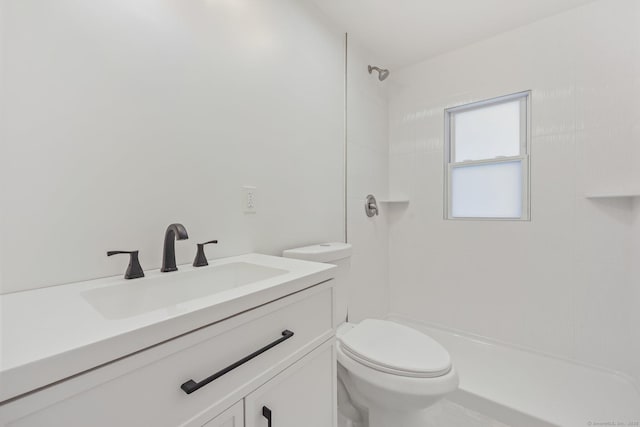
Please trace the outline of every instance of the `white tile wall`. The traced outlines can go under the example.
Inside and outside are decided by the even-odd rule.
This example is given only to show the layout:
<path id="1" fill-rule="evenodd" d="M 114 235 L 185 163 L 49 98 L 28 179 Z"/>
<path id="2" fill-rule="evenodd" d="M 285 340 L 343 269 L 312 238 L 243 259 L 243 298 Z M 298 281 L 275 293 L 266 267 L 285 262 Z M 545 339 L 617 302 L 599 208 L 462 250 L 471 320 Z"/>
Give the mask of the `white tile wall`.
<path id="1" fill-rule="evenodd" d="M 208 256 L 219 257 L 254 251 L 277 255 L 287 247 L 344 239 L 343 146 L 344 33 L 331 25 L 308 1 L 292 0 L 269 2 L 254 0 L 189 2 L 144 0 L 84 1 L 3 0 L 0 27 L 1 52 L 0 105 L 2 115 L 0 161 L 1 264 L 0 293 L 124 273 L 127 257 L 107 258 L 105 252 L 112 249 L 139 249 L 142 264 L 146 269 L 159 268 L 165 227 L 172 222 L 183 222 L 191 238 L 176 245 L 178 263 L 192 261 L 196 242 L 217 238 L 221 244 L 208 248 Z M 241 186 L 257 185 L 257 215 L 244 215 L 241 203 Z"/>
<path id="2" fill-rule="evenodd" d="M 640 3 L 633 0 L 601 0 L 395 72 L 390 94 L 390 191 L 409 194 L 412 202 L 407 209 L 390 215 L 390 311 L 554 354 L 626 372 L 640 380 L 640 351 L 638 329 L 640 274 L 632 275 L 632 265 L 638 264 L 639 217 L 629 200 L 586 200 L 585 193 L 625 189 L 640 183 L 637 166 L 639 147 L 640 49 Z M 443 220 L 443 109 L 457 104 L 532 89 L 532 222 L 452 222 Z M 635 214 L 635 241 L 630 237 Z"/>
<path id="3" fill-rule="evenodd" d="M 367 50 L 356 40 L 350 37 L 348 43 L 347 100 L 348 110 L 347 142 L 348 152 L 348 202 L 347 220 L 348 240 L 353 246 L 353 254 L 351 262 L 350 282 L 349 319 L 353 321 L 359 321 L 367 317 L 384 317 L 388 312 L 388 207 L 380 204 L 380 215 L 372 218 L 367 217 L 364 210 L 365 197 L 369 194 L 373 194 L 380 200 L 388 197 L 388 103 L 385 91 L 386 82 L 380 82 L 377 78 L 377 74 L 368 75 L 367 64 L 385 66 L 376 62 L 376 56 Z"/>

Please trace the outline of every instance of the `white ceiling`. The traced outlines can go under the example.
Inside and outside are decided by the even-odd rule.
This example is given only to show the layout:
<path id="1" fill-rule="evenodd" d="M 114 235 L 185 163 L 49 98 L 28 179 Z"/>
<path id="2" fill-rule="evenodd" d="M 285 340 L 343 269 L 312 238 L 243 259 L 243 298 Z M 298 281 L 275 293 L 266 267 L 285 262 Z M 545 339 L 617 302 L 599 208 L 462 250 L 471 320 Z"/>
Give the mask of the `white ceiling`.
<path id="1" fill-rule="evenodd" d="M 500 33 L 567 10 L 594 0 L 377 0 L 313 0 L 326 14 L 352 36 L 362 43 L 378 57 L 383 67 L 397 67 L 413 64 L 440 53 L 452 50 Z"/>

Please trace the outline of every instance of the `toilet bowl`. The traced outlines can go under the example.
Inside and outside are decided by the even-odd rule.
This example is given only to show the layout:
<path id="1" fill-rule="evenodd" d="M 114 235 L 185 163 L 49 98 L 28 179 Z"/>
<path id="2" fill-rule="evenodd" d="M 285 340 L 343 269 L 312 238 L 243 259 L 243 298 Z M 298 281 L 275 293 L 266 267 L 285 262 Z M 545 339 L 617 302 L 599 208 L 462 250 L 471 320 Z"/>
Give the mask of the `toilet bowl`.
<path id="1" fill-rule="evenodd" d="M 350 263 L 351 245 L 343 243 L 328 243 L 283 251 L 283 256 L 311 261 L 335 264 L 338 268 L 335 279 L 336 305 L 334 324 L 338 325 L 336 349 L 338 364 L 338 408 L 341 427 L 425 427 L 425 409 L 458 388 L 458 376 L 447 351 L 432 338 L 412 328 L 389 321 L 374 319 L 365 319 L 356 324 L 346 322 L 348 305 L 348 274 Z"/>
<path id="2" fill-rule="evenodd" d="M 360 413 L 363 427 L 425 427 L 424 410 L 458 388 L 458 376 L 445 349 L 429 337 L 411 328 L 388 321 L 367 319 L 357 325 L 344 324 L 338 329 L 336 349 L 339 366 L 338 373 L 339 379 L 349 395 L 349 400 Z"/>

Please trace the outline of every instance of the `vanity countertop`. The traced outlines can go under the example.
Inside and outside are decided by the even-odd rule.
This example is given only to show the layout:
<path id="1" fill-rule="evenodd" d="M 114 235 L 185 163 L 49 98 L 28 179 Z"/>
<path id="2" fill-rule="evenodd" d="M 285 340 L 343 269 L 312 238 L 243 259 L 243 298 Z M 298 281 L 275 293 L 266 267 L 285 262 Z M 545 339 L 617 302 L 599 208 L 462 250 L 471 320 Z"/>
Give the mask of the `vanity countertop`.
<path id="1" fill-rule="evenodd" d="M 0 295 L 0 404 L 5 401 L 197 329 L 333 278 L 335 266 L 331 265 L 258 254 L 248 254 L 211 261 L 208 267 L 195 268 L 189 265 L 180 266 L 178 272 L 162 273 L 157 270 L 146 272 L 146 278 L 130 280 L 114 277 L 57 286 L 9 294 Z M 202 292 L 202 278 L 212 280 L 207 270 L 218 272 L 214 280 L 233 281 L 231 267 L 239 265 L 250 265 L 271 273 L 271 277 L 261 278 L 260 273 L 250 272 L 245 274 L 244 282 L 213 292 Z M 153 303 L 154 298 L 141 298 L 148 289 L 150 295 L 158 283 L 162 286 L 163 298 L 174 298 L 176 290 L 182 284 L 181 280 L 189 280 L 191 295 L 185 296 L 178 303 L 158 308 Z M 166 285 L 169 279 L 176 287 Z M 250 279 L 253 273 L 259 280 Z"/>

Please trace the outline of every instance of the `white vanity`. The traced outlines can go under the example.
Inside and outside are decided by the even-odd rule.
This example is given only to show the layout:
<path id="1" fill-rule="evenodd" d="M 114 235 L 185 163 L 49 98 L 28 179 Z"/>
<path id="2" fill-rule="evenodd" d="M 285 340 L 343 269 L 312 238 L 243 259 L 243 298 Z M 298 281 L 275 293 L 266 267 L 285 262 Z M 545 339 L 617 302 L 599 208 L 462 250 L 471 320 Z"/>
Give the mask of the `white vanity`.
<path id="1" fill-rule="evenodd" d="M 177 273 L 150 272 L 145 278 L 125 281 L 114 277 L 1 296 L 0 426 L 99 426 L 330 427 L 336 424 L 336 372 L 333 317 L 334 293 L 334 266 L 255 254 L 214 261 L 207 267 L 181 266 Z"/>

